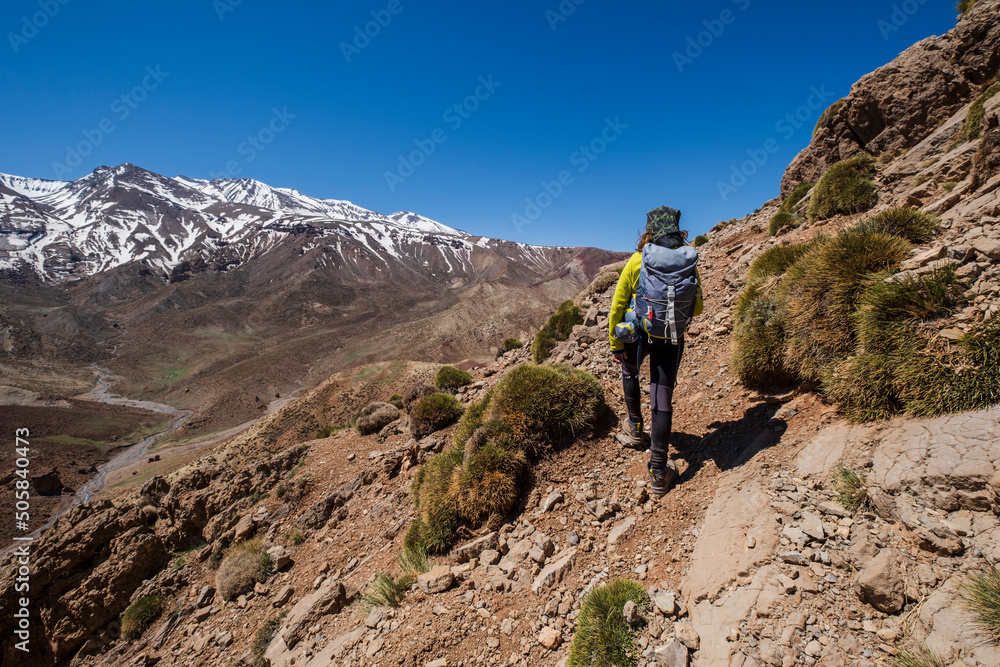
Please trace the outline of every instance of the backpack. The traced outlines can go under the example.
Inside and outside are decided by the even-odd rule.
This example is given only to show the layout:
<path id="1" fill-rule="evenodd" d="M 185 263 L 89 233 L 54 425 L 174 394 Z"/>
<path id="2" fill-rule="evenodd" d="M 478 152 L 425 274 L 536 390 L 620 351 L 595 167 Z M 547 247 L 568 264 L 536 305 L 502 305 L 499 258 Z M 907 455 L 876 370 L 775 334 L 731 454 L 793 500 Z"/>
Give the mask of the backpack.
<path id="1" fill-rule="evenodd" d="M 671 249 L 648 243 L 643 249 L 641 269 L 635 297 L 635 314 L 641 329 L 647 336 L 666 339 L 677 345 L 693 317 L 698 291 L 696 268 L 699 258 L 696 249 L 687 246 Z"/>

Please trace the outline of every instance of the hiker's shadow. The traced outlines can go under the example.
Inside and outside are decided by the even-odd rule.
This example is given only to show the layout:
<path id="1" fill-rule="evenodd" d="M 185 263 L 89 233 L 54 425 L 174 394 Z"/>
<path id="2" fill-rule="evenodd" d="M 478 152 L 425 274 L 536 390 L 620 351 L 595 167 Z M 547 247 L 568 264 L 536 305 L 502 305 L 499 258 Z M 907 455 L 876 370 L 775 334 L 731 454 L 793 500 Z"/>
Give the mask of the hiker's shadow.
<path id="1" fill-rule="evenodd" d="M 677 482 L 681 484 L 695 477 L 707 460 L 712 460 L 722 472 L 743 465 L 760 452 L 779 443 L 786 430 L 783 423 L 773 419 L 780 405 L 759 404 L 746 410 L 740 419 L 723 422 L 717 421 L 709 425 L 710 431 L 703 436 L 680 432 L 674 432 L 671 437 L 671 449 L 676 451 L 678 456 L 689 464 Z"/>

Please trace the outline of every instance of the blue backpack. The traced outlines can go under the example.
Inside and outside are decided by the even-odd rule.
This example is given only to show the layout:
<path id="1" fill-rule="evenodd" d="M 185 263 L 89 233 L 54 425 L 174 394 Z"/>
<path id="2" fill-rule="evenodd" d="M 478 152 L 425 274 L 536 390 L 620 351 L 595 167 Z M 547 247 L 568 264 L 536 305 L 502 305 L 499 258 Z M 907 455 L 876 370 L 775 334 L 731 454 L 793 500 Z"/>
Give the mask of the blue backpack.
<path id="1" fill-rule="evenodd" d="M 641 269 L 634 302 L 634 311 L 638 326 L 649 337 L 663 338 L 675 345 L 682 339 L 687 326 L 693 318 L 698 290 L 698 279 L 695 271 L 699 260 L 697 250 L 688 246 L 671 249 L 648 243 L 643 249 Z"/>

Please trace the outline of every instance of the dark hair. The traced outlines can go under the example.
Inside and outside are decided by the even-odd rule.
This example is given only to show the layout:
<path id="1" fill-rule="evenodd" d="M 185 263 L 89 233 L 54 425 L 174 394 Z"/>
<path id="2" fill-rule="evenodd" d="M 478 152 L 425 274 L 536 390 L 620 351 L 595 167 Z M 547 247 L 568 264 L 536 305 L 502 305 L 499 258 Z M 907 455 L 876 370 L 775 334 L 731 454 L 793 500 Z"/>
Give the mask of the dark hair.
<path id="1" fill-rule="evenodd" d="M 659 244 L 668 247 L 678 247 L 687 243 L 688 231 L 681 230 L 678 234 L 672 234 L 662 238 L 668 243 Z M 645 245 L 653 242 L 653 236 L 652 232 L 646 231 L 638 238 L 636 252 L 641 252 Z M 669 243 L 672 241 L 676 241 L 676 243 Z"/>

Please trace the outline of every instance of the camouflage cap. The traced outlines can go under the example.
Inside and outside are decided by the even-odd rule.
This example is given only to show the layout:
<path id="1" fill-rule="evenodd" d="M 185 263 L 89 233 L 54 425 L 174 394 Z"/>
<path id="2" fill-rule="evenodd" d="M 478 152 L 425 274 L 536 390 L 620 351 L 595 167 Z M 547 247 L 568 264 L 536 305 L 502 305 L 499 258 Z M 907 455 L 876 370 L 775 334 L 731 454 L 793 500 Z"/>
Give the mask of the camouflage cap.
<path id="1" fill-rule="evenodd" d="M 651 233 L 654 241 L 663 237 L 673 235 L 680 235 L 680 230 L 679 223 L 681 215 L 681 211 L 665 206 L 661 206 L 647 213 L 647 221 L 646 230 Z"/>

